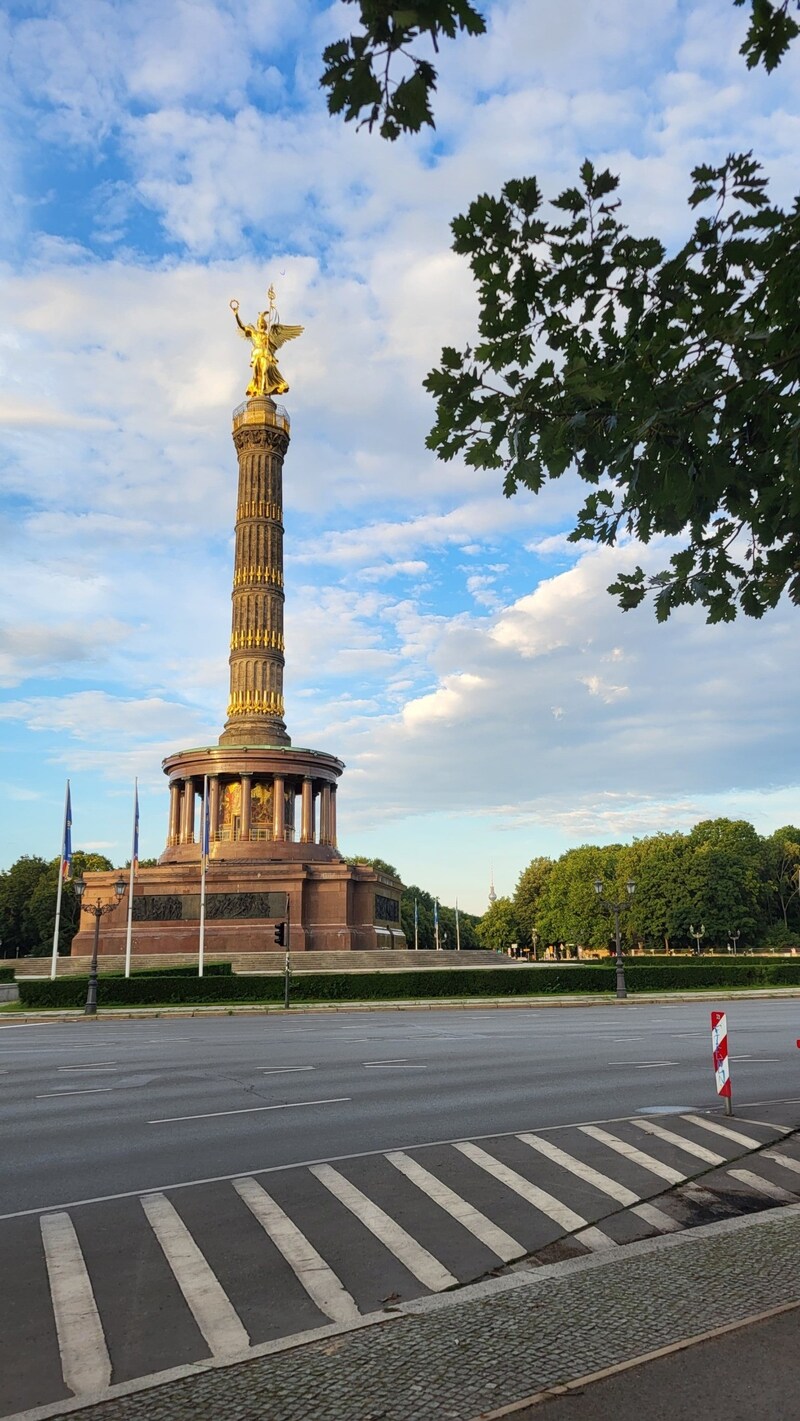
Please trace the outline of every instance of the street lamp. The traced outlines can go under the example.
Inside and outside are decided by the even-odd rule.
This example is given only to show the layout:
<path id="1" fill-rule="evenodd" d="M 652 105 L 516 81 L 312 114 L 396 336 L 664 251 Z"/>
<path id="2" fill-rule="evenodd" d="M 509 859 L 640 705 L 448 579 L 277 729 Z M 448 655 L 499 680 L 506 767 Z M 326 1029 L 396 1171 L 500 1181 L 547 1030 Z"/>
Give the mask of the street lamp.
<path id="1" fill-rule="evenodd" d="M 616 963 L 616 995 L 618 999 L 626 999 L 627 993 L 624 971 L 624 963 L 622 951 L 620 927 L 620 913 L 629 907 L 632 898 L 635 890 L 635 883 L 631 878 L 626 882 L 625 887 L 627 898 L 619 902 L 613 902 L 603 896 L 604 883 L 598 877 L 594 884 L 595 891 L 602 906 L 614 915 L 615 929 Z"/>
<path id="2" fill-rule="evenodd" d="M 531 938 L 533 953 L 533 959 L 535 963 L 537 960 L 537 951 L 539 936 L 538 930 L 534 927 L 531 932 Z"/>
<path id="3" fill-rule="evenodd" d="M 94 939 L 84 1015 L 96 1015 L 97 1007 L 98 957 L 100 919 L 105 914 L 114 910 L 124 894 L 126 885 L 121 873 L 114 883 L 115 898 L 111 902 L 101 903 L 99 896 L 94 904 L 82 904 L 82 899 L 86 884 L 80 876 L 73 881 L 73 888 L 83 910 L 93 915 L 95 919 Z"/>
<path id="4" fill-rule="evenodd" d="M 690 935 L 694 937 L 696 942 L 696 954 L 701 955 L 701 949 L 700 945 L 701 941 L 705 935 L 705 928 L 702 923 L 699 928 L 696 929 L 693 925 L 690 925 Z"/>
<path id="5" fill-rule="evenodd" d="M 734 954 L 736 956 L 737 948 L 737 944 L 741 934 L 740 930 L 729 930 L 729 936 L 731 940 Z"/>

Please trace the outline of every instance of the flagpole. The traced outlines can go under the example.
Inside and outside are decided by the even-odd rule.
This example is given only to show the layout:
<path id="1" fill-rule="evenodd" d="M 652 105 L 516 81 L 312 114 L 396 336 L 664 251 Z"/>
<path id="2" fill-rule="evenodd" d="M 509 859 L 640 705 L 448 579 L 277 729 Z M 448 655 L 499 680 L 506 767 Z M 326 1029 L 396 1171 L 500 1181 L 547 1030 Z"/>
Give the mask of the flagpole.
<path id="1" fill-rule="evenodd" d="M 418 933 L 418 901 L 416 897 L 414 900 L 414 946 L 415 950 L 419 950 Z"/>
<path id="2" fill-rule="evenodd" d="M 434 901 L 434 919 L 435 941 L 435 949 L 440 951 L 439 932 L 438 909 L 438 897 Z"/>
<path id="3" fill-rule="evenodd" d="M 125 964 L 125 977 L 130 978 L 132 941 L 132 920 L 134 885 L 134 880 L 138 859 L 138 823 L 139 819 L 138 796 L 138 776 L 135 780 L 133 833 L 130 869 L 126 937 Z"/>
<path id="4" fill-rule="evenodd" d="M 58 953 L 58 947 L 65 860 L 68 870 L 71 858 L 71 833 L 68 840 L 68 832 L 71 827 L 69 820 L 71 810 L 70 801 L 70 783 L 68 778 L 66 785 L 63 828 L 62 833 L 58 880 L 54 933 L 50 976 L 52 981 L 56 977 Z"/>
<path id="5" fill-rule="evenodd" d="M 459 920 L 458 903 L 456 898 L 455 905 L 455 919 L 456 941 L 456 950 L 460 952 L 460 933 Z"/>
<path id="6" fill-rule="evenodd" d="M 199 978 L 203 976 L 205 935 L 206 901 L 206 867 L 208 852 L 208 776 L 204 775 L 201 846 L 201 880 L 198 973 Z"/>

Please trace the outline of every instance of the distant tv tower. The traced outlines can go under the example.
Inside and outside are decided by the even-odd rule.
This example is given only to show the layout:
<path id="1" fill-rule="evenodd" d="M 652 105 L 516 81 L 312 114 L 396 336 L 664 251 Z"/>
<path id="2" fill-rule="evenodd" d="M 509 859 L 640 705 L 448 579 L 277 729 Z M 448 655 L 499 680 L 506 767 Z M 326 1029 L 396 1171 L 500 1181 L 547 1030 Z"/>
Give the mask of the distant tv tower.
<path id="1" fill-rule="evenodd" d="M 497 900 L 497 896 L 494 885 L 493 878 L 493 866 L 492 866 L 490 878 L 489 903 L 491 908 Z"/>

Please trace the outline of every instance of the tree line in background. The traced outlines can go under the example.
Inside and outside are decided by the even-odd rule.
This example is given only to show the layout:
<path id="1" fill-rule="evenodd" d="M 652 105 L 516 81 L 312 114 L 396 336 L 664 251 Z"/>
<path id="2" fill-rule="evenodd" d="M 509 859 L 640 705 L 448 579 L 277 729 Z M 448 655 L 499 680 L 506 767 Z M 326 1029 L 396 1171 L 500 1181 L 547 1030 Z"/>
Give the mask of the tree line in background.
<path id="1" fill-rule="evenodd" d="M 600 879 L 605 900 L 626 904 L 620 920 L 624 945 L 659 951 L 684 950 L 697 947 L 690 928 L 703 929 L 701 949 L 738 950 L 800 948 L 800 829 L 788 825 L 763 838 L 747 821 L 721 818 L 700 822 L 688 833 L 663 833 L 612 846 L 582 845 L 555 858 L 535 857 L 520 875 L 513 897 L 499 897 L 478 923 L 478 938 L 485 948 L 505 949 L 515 942 L 528 949 L 537 940 L 540 947 L 563 944 L 599 949 L 610 947 L 614 932 L 613 916 L 603 907 L 594 885 Z M 629 902 L 625 884 L 631 879 L 636 888 Z"/>

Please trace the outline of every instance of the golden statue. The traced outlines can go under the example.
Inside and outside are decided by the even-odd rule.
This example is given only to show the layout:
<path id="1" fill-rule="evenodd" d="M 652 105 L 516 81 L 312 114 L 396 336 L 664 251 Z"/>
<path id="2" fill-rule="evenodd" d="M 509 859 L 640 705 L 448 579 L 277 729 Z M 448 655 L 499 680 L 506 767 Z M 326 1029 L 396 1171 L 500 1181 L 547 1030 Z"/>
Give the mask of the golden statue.
<path id="1" fill-rule="evenodd" d="M 275 301 L 275 289 L 270 285 L 268 293 L 269 307 L 260 313 L 255 324 L 243 323 L 239 316 L 239 301 L 231 300 L 230 305 L 242 336 L 252 343 L 250 363 L 252 376 L 246 391 L 247 396 L 270 396 L 274 394 L 284 394 L 290 389 L 278 367 L 276 353 L 285 342 L 302 335 L 304 326 L 281 324 Z"/>

